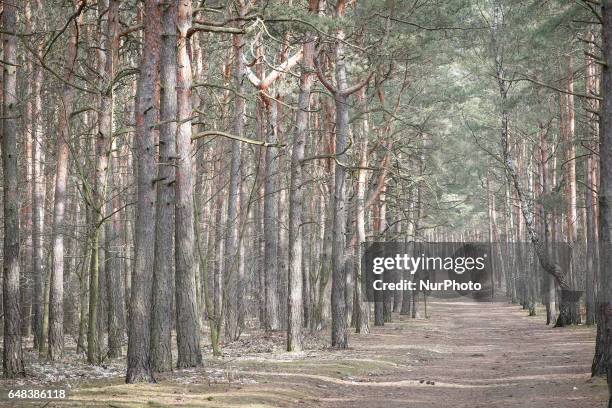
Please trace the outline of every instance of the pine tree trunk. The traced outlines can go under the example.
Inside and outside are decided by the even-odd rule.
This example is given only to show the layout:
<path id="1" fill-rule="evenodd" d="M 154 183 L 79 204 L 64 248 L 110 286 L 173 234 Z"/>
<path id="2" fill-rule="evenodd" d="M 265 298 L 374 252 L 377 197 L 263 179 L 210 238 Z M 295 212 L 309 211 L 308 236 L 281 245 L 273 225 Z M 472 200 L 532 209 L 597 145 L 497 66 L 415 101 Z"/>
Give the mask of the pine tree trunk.
<path id="1" fill-rule="evenodd" d="M 42 338 L 42 325 L 44 294 L 44 281 L 45 277 L 43 253 L 44 238 L 43 234 L 45 218 L 45 194 L 46 190 L 44 170 L 45 154 L 45 144 L 43 136 L 42 101 L 43 68 L 35 63 L 33 85 L 33 104 L 32 108 L 33 150 L 32 212 L 32 237 L 33 241 L 32 264 L 34 285 L 33 302 L 34 349 L 38 349 Z"/>
<path id="2" fill-rule="evenodd" d="M 123 353 L 124 331 L 125 324 L 124 313 L 124 288 L 121 274 L 127 271 L 123 268 L 122 255 L 124 246 L 121 219 L 119 194 L 115 193 L 112 199 L 108 204 L 107 214 L 112 213 L 110 220 L 106 225 L 107 248 L 106 252 L 109 256 L 106 278 L 106 289 L 108 300 L 107 320 L 108 330 L 108 358 L 114 358 L 120 357 Z M 119 161 L 117 155 L 117 148 L 116 143 L 113 143 L 111 158 L 112 175 L 109 180 L 109 187 L 117 187 L 117 192 L 122 189 L 121 177 L 118 173 L 116 183 L 113 175 L 119 172 Z"/>
<path id="3" fill-rule="evenodd" d="M 335 171 L 335 177 L 332 203 L 334 216 L 332 226 L 332 283 L 331 306 L 332 324 L 331 341 L 332 347 L 343 349 L 348 347 L 348 331 L 346 317 L 346 276 L 345 263 L 346 219 L 347 215 L 346 200 L 346 182 L 347 176 L 345 166 L 338 163 L 346 163 L 346 152 L 348 140 L 349 124 L 349 110 L 348 97 L 345 93 L 347 88 L 346 65 L 344 50 L 345 32 L 340 28 L 337 32 L 335 48 L 335 59 L 336 65 L 335 72 L 337 91 L 334 95 L 336 111 L 336 118 L 335 159 L 334 163 Z M 336 7 L 336 17 L 340 19 L 344 16 L 345 0 L 338 0 Z"/>
<path id="4" fill-rule="evenodd" d="M 98 329 L 98 308 L 99 286 L 100 255 L 99 234 L 100 230 L 94 226 L 92 229 L 90 242 L 91 248 L 91 256 L 90 261 L 88 310 L 87 339 L 87 359 L 90 364 L 100 364 L 100 349 Z M 96 221 L 95 209 L 92 219 Z"/>
<path id="5" fill-rule="evenodd" d="M 599 250 L 596 211 L 597 200 L 596 157 L 599 141 L 599 117 L 595 114 L 600 110 L 599 101 L 590 98 L 587 102 L 588 109 L 587 114 L 589 134 L 592 140 L 587 146 L 590 151 L 587 156 L 585 169 L 586 177 L 585 203 L 586 209 L 587 262 L 586 291 L 586 324 L 592 324 L 596 323 L 597 308 L 595 304 L 598 278 Z M 599 87 L 600 77 L 597 64 L 591 56 L 586 56 L 586 95 L 598 95 L 600 91 Z M 589 48 L 589 52 L 594 55 L 597 51 L 595 45 L 595 36 L 592 30 L 588 32 Z"/>
<path id="6" fill-rule="evenodd" d="M 20 293 L 21 331 L 23 337 L 29 337 L 31 332 L 31 324 L 33 292 L 32 283 L 33 279 L 32 260 L 33 242 L 32 231 L 33 213 L 32 208 L 33 160 L 33 143 L 35 122 L 33 116 L 33 98 L 27 98 L 23 111 L 25 144 L 25 171 L 22 171 L 22 182 L 25 187 L 25 197 L 21 198 L 25 205 L 21 212 L 20 233 L 25 236 L 24 249 L 21 257 L 20 274 Z M 25 95 L 32 95 L 33 85 L 33 60 L 27 60 L 24 65 L 29 76 L 25 80 Z M 26 32 L 32 32 L 32 5 L 29 1 L 25 3 L 23 16 L 24 28 Z"/>
<path id="7" fill-rule="evenodd" d="M 175 193 L 174 189 L 175 177 L 176 136 L 177 120 L 177 66 L 176 62 L 177 50 L 177 32 L 176 27 L 177 3 L 171 0 L 163 10 L 162 20 L 163 30 L 160 66 L 160 132 L 159 153 L 155 230 L 155 247 L 151 336 L 151 357 L 154 371 L 161 372 L 172 370 L 171 336 L 172 324 L 174 250 L 174 227 Z"/>
<path id="8" fill-rule="evenodd" d="M 3 343 L 3 372 L 5 378 L 25 377 L 20 326 L 20 293 L 19 282 L 20 274 L 19 253 L 20 249 L 19 224 L 19 195 L 18 160 L 19 156 L 17 147 L 18 103 L 16 91 L 17 69 L 17 39 L 15 35 L 8 34 L 16 32 L 16 18 L 17 6 L 5 2 L 1 19 L 3 33 L 3 60 L 7 62 L 3 66 L 2 97 L 3 116 L 2 125 L 2 161 L 4 186 L 3 191 L 3 219 L 5 235 L 3 241 L 3 318 L 4 322 Z"/>
<path id="9" fill-rule="evenodd" d="M 380 221 L 378 227 L 379 227 L 377 232 L 378 240 L 383 241 L 386 239 L 387 227 L 389 224 L 389 216 L 390 212 L 387 208 L 387 203 L 386 194 L 387 190 L 386 179 L 383 183 L 383 187 L 379 196 L 380 208 Z M 385 323 L 392 323 L 392 308 L 393 296 L 392 291 L 386 290 L 383 293 L 382 305 L 383 315 L 383 319 Z M 393 275 L 396 271 L 388 271 L 388 273 L 384 274 L 387 282 L 391 282 L 393 279 Z"/>
<path id="10" fill-rule="evenodd" d="M 357 243 L 355 270 L 355 309 L 356 315 L 355 324 L 356 332 L 366 334 L 370 332 L 369 325 L 370 303 L 364 298 L 364 294 L 362 270 L 362 258 L 364 254 L 364 246 L 366 241 L 365 222 L 365 195 L 367 174 L 366 174 L 368 146 L 369 127 L 366 102 L 365 88 L 363 88 L 356 94 L 362 109 L 361 137 L 359 149 L 359 167 L 356 188 L 356 209 L 355 213 L 356 221 Z"/>
<path id="11" fill-rule="evenodd" d="M 602 92 L 604 96 L 600 117 L 601 123 L 599 160 L 600 176 L 600 185 L 598 190 L 599 206 L 599 236 L 601 244 L 600 255 L 600 271 L 602 280 L 601 295 L 599 299 L 601 310 L 601 338 L 597 342 L 603 342 L 603 348 L 602 352 L 606 365 L 608 389 L 610 397 L 608 407 L 612 407 L 612 337 L 609 332 L 612 327 L 612 277 L 609 273 L 612 269 L 612 204 L 610 197 L 612 197 L 612 142 L 612 92 L 612 71 L 609 65 L 604 65 L 602 69 Z M 602 52 L 604 61 L 612 61 L 612 1 L 606 0 L 602 2 L 602 33 L 603 37 Z"/>
<path id="12" fill-rule="evenodd" d="M 193 207 L 194 203 L 193 190 L 193 176 L 191 140 L 192 134 L 191 124 L 192 106 L 191 90 L 192 80 L 191 63 L 189 53 L 189 39 L 187 35 L 192 23 L 192 0 L 182 0 L 178 2 L 177 17 L 178 41 L 177 62 L 178 66 L 177 75 L 177 106 L 178 124 L 176 136 L 176 148 L 177 158 L 175 192 L 176 196 L 175 217 L 175 271 L 176 321 L 177 343 L 178 348 L 177 367 L 182 368 L 200 365 L 202 361 L 200 346 L 200 340 L 198 310 L 196 291 L 195 239 Z"/>
<path id="13" fill-rule="evenodd" d="M 382 291 L 374 291 L 374 326 L 384 326 L 384 304 L 383 306 L 384 298 Z M 382 220 L 381 216 L 382 212 L 382 202 L 378 199 L 374 202 L 372 214 L 373 234 L 377 237 L 381 230 Z M 379 240 L 379 238 L 374 239 Z"/>
<path id="14" fill-rule="evenodd" d="M 305 146 L 307 142 L 307 135 L 309 119 L 310 101 L 310 95 L 313 79 L 314 39 L 310 33 L 306 33 L 303 45 L 303 62 L 300 83 L 300 91 L 298 97 L 298 111 L 296 115 L 296 125 L 291 162 L 290 200 L 289 217 L 289 257 L 288 280 L 288 299 L 287 308 L 288 312 L 287 329 L 287 351 L 300 351 L 302 347 L 302 330 L 304 314 L 303 269 L 304 231 L 302 226 L 303 218 L 304 182 L 303 165 Z M 318 0 L 309 0 L 309 13 L 315 12 L 318 7 Z"/>
<path id="15" fill-rule="evenodd" d="M 137 175 L 137 200 L 136 209 L 134 266 L 131 283 L 131 296 L 130 300 L 126 383 L 154 382 L 151 365 L 150 346 L 150 338 L 152 290 L 152 279 L 154 256 L 156 193 L 154 179 L 156 175 L 156 151 L 155 147 L 159 105 L 158 71 L 160 54 L 161 11 L 156 0 L 145 0 L 146 23 L 144 27 L 144 40 L 135 111 L 136 121 L 136 131 L 135 136 Z"/>
<path id="16" fill-rule="evenodd" d="M 566 205 L 567 239 L 572 251 L 569 275 L 570 283 L 575 285 L 577 270 L 578 258 L 577 220 L 577 201 L 576 178 L 576 149 L 574 144 L 575 132 L 575 120 L 573 86 L 573 60 L 570 54 L 567 59 L 567 66 L 568 72 L 567 81 L 566 110 L 565 145 L 566 143 L 564 170 Z M 581 319 L 580 315 L 578 302 L 572 302 L 568 305 L 569 317 L 564 324 L 579 324 Z"/>
<path id="17" fill-rule="evenodd" d="M 237 276 L 238 263 L 236 261 L 238 257 L 237 244 L 238 201 L 241 158 L 240 141 L 234 140 L 231 143 L 231 154 L 228 193 L 227 222 L 225 241 L 226 252 L 223 260 L 225 280 L 228 284 L 226 291 L 228 297 L 224 300 L 226 304 L 226 335 L 230 341 L 237 340 L 240 332 L 239 326 L 238 305 L 237 298 L 240 282 Z M 234 114 L 232 126 L 234 136 L 243 137 L 244 129 L 245 99 L 239 95 L 244 95 L 244 71 L 243 48 L 245 44 L 243 34 L 232 35 L 233 51 L 234 56 L 233 77 L 234 85 L 237 93 L 234 102 Z M 240 0 L 236 2 L 238 17 L 244 17 L 246 12 L 244 3 Z"/>
<path id="18" fill-rule="evenodd" d="M 278 203 L 276 195 L 278 190 L 278 149 L 269 147 L 265 151 L 265 157 L 264 208 L 264 234 L 265 246 L 264 259 L 266 302 L 266 316 L 267 330 L 275 331 L 280 329 L 280 322 L 278 314 L 279 307 L 278 302 L 278 277 L 279 273 L 278 256 Z M 266 106 L 267 124 L 266 141 L 270 143 L 278 143 L 277 124 L 277 111 L 276 102 L 264 96 L 263 104 Z"/>
<path id="19" fill-rule="evenodd" d="M 548 274 L 543 275 L 544 291 L 543 295 L 546 311 L 546 325 L 553 324 L 556 320 L 556 287 L 555 280 Z M 541 193 L 545 198 L 550 192 L 550 188 L 548 180 L 548 150 L 546 136 L 546 132 L 541 126 L 540 131 L 539 151 L 540 155 L 539 159 L 541 187 Z M 552 251 L 550 241 L 555 239 L 552 233 L 552 227 L 548 220 L 549 217 L 543 204 L 540 204 L 540 214 L 542 226 L 541 226 L 545 243 L 548 251 Z"/>
<path id="20" fill-rule="evenodd" d="M 68 176 L 70 132 L 70 118 L 73 108 L 75 90 L 70 85 L 64 84 L 62 92 L 57 141 L 56 170 L 53 217 L 53 235 L 52 254 L 53 264 L 51 272 L 49 310 L 48 358 L 53 361 L 63 357 L 64 337 L 63 322 L 64 318 L 63 307 L 64 239 L 66 195 Z M 73 26 L 70 30 L 70 35 L 67 46 L 64 64 L 64 78 L 70 82 L 73 77 L 73 65 L 77 52 L 77 44 L 78 28 Z M 84 3 L 80 3 L 77 10 L 79 14 L 84 9 Z"/>

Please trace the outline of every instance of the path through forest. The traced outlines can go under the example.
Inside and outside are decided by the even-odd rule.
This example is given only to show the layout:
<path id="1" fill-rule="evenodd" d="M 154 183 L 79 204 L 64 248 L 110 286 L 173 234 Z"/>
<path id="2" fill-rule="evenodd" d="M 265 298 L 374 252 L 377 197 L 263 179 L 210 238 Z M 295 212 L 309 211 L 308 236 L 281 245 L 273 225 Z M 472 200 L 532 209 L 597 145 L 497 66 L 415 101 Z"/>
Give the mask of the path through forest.
<path id="1" fill-rule="evenodd" d="M 239 406 L 310 407 L 453 407 L 489 408 L 518 407 L 604 407 L 607 395 L 604 380 L 591 380 L 589 373 L 593 349 L 594 329 L 586 327 L 555 329 L 544 325 L 541 317 L 527 317 L 525 311 L 506 302 L 476 303 L 463 299 L 447 301 L 433 300 L 428 303 L 429 319 L 412 320 L 404 316 L 395 316 L 395 322 L 373 330 L 369 336 L 351 335 L 351 349 L 342 351 L 325 348 L 327 337 L 317 335 L 307 338 L 308 351 L 298 354 L 282 353 L 284 334 L 265 335 L 258 333 L 243 336 L 243 340 L 226 346 L 224 350 L 227 354 L 223 360 L 206 359 L 204 368 L 178 371 L 158 377 L 159 383 L 126 385 L 121 376 L 72 383 L 69 400 L 63 405 L 137 406 L 155 400 L 155 406 L 176 405 L 215 407 Z"/>

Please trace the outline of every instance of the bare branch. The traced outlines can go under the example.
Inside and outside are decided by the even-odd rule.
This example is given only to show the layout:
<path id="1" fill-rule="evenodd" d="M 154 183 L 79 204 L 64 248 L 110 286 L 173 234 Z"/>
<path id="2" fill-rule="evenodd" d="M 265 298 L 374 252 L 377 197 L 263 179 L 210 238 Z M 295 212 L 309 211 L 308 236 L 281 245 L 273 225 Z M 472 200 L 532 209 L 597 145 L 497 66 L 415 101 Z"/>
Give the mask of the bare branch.
<path id="1" fill-rule="evenodd" d="M 244 143 L 256 145 L 264 147 L 275 147 L 279 148 L 285 146 L 285 144 L 274 143 L 270 143 L 265 141 L 260 141 L 230 134 L 222 131 L 214 130 L 210 130 L 192 136 L 192 140 L 196 140 L 202 138 L 212 136 L 220 136 L 239 141 Z"/>
<path id="2" fill-rule="evenodd" d="M 335 95 L 338 91 L 334 86 L 324 75 L 321 70 L 318 58 L 314 58 L 315 71 L 319 80 L 324 86 L 329 91 L 333 94 Z"/>

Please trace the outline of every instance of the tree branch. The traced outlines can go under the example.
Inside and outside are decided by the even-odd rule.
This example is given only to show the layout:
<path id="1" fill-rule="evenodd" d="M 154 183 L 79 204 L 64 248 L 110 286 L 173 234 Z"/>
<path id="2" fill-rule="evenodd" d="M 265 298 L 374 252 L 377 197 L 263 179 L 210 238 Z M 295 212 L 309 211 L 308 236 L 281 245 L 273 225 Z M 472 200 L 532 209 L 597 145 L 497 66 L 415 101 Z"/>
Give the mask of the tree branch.
<path id="1" fill-rule="evenodd" d="M 330 92 L 335 95 L 338 91 L 334 86 L 324 75 L 321 70 L 318 58 L 314 58 L 315 71 L 319 80 L 324 86 Z"/>
<path id="2" fill-rule="evenodd" d="M 230 134 L 222 131 L 216 130 L 210 130 L 192 136 L 192 140 L 196 140 L 202 138 L 212 136 L 220 136 L 239 141 L 245 143 L 256 145 L 264 147 L 275 147 L 279 148 L 285 146 L 285 144 L 274 143 L 270 143 L 265 141 L 260 141 Z"/>
<path id="3" fill-rule="evenodd" d="M 374 71 L 371 71 L 368 76 L 361 81 L 354 85 L 346 89 L 341 91 L 342 96 L 348 96 L 356 92 L 365 86 L 370 80 L 374 73 Z"/>

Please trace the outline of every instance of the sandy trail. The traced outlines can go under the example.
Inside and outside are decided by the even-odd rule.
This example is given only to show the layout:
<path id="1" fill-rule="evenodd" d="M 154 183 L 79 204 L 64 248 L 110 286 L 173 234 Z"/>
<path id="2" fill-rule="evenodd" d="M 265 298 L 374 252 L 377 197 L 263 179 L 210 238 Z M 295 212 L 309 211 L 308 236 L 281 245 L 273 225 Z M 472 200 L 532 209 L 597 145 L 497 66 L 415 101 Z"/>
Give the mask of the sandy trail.
<path id="1" fill-rule="evenodd" d="M 603 378 L 592 380 L 589 373 L 594 343 L 594 328 L 584 326 L 559 329 L 544 326 L 543 316 L 527 317 L 525 311 L 504 301 L 477 303 L 464 300 L 438 301 L 428 301 L 429 320 L 394 315 L 394 322 L 381 327 L 373 327 L 370 335 L 350 335 L 350 349 L 341 351 L 315 347 L 297 355 L 282 352 L 284 336 L 282 332 L 264 338 L 260 332 L 244 336 L 243 343 L 226 346 L 227 356 L 221 360 L 208 357 L 203 368 L 177 371 L 158 376 L 158 384 L 126 385 L 118 375 L 105 379 L 87 380 L 72 385 L 69 400 L 53 402 L 46 406 L 140 406 L 146 404 L 154 406 L 253 407 L 350 407 L 489 408 L 522 407 L 536 408 L 605 407 L 607 391 Z M 327 344 L 327 334 L 323 333 L 313 344 Z M 272 351 L 260 346 L 265 340 L 274 345 Z"/>
<path id="2" fill-rule="evenodd" d="M 429 303 L 429 319 L 416 322 L 401 316 L 399 321 L 373 330 L 373 335 L 352 340 L 356 349 L 363 349 L 364 353 L 390 356 L 405 368 L 392 370 L 376 379 L 376 384 L 341 384 L 323 392 L 320 398 L 325 406 L 339 406 L 402 407 L 408 406 L 431 407 L 592 407 L 605 406 L 606 391 L 601 380 L 590 380 L 590 366 L 594 344 L 594 332 L 592 328 L 580 327 L 557 329 L 545 326 L 541 317 L 527 317 L 525 312 L 518 307 L 504 302 L 480 303 L 465 301 L 435 301 Z M 428 349 L 436 352 L 424 357 L 418 352 Z"/>

